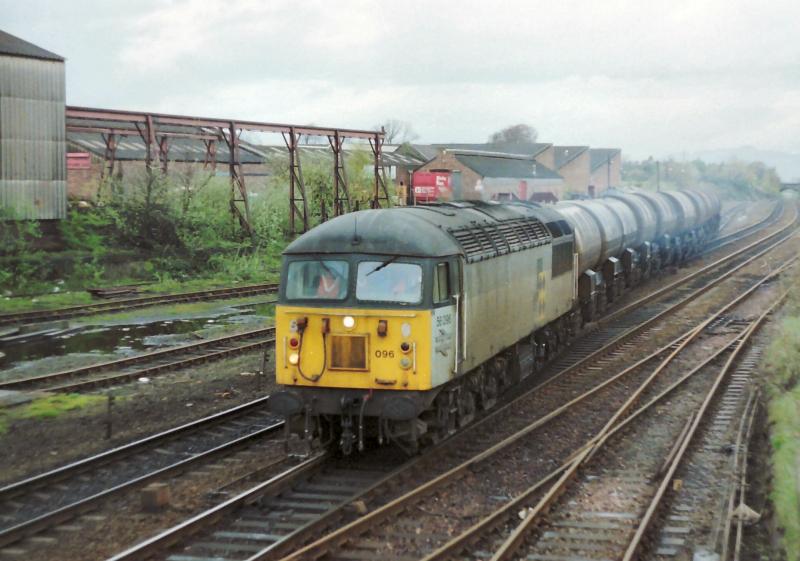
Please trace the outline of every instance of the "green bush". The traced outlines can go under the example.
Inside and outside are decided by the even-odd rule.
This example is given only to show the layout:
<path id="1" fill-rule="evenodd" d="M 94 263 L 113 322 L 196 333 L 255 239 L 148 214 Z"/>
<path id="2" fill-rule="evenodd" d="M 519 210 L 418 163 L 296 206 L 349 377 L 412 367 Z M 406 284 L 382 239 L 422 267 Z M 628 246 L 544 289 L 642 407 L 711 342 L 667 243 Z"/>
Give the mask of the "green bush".
<path id="1" fill-rule="evenodd" d="M 59 227 L 65 250 L 57 254 L 48 254 L 34 249 L 39 233 L 35 222 L 9 221 L 0 223 L 0 243 L 5 250 L 0 257 L 0 288 L 18 292 L 24 287 L 28 293 L 51 292 L 53 280 L 64 279 L 64 288 L 84 289 L 87 285 L 127 283 L 143 280 L 156 282 L 161 290 L 180 290 L 181 284 L 189 279 L 206 278 L 217 285 L 232 282 L 262 282 L 277 275 L 281 252 L 289 241 L 289 175 L 287 158 L 279 157 L 268 162 L 271 170 L 280 170 L 261 181 L 248 178 L 250 220 L 255 236 L 246 236 L 230 208 L 230 179 L 201 170 L 198 166 L 177 167 L 168 176 L 143 171 L 107 179 L 102 186 L 97 206 L 71 210 Z M 333 180 L 330 160 L 306 158 L 302 162 L 311 228 L 321 222 L 323 207 L 328 218 L 333 215 Z M 351 199 L 366 209 L 373 190 L 372 155 L 367 149 L 348 153 L 344 169 Z"/>
<path id="2" fill-rule="evenodd" d="M 702 184 L 715 187 L 736 197 L 756 197 L 771 193 L 777 193 L 780 188 L 780 179 L 775 170 L 760 162 L 744 162 L 735 160 L 723 163 L 707 163 L 700 160 L 688 161 L 677 161 L 672 159 L 656 162 L 652 158 L 642 161 L 625 161 L 622 170 L 622 181 L 624 185 L 654 190 L 660 182 L 661 189 L 676 189 L 697 187 Z"/>

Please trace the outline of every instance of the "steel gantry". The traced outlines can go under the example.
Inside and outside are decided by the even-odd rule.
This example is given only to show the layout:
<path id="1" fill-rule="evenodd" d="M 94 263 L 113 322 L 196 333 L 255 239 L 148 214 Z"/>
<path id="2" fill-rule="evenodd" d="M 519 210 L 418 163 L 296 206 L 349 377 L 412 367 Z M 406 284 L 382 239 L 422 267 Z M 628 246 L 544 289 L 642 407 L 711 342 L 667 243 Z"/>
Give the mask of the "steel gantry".
<path id="1" fill-rule="evenodd" d="M 374 158 L 374 189 L 371 201 L 372 208 L 389 205 L 389 198 L 385 174 L 381 160 L 384 132 L 363 130 L 280 124 L 275 123 L 102 109 L 68 106 L 66 110 L 66 125 L 67 131 L 99 134 L 104 145 L 101 178 L 110 177 L 119 158 L 118 153 L 120 142 L 127 136 L 140 138 L 145 146 L 143 157 L 148 173 L 167 173 L 173 139 L 196 140 L 204 153 L 203 166 L 214 170 L 222 157 L 221 148 L 227 148 L 227 161 L 231 187 L 230 208 L 245 233 L 252 237 L 248 195 L 242 164 L 240 140 L 243 131 L 278 133 L 282 135 L 289 154 L 289 222 L 292 235 L 306 231 L 309 226 L 309 207 L 302 171 L 299 142 L 301 135 L 327 137 L 333 153 L 334 216 L 351 210 L 344 164 L 343 142 L 347 139 L 366 139 L 371 146 Z"/>

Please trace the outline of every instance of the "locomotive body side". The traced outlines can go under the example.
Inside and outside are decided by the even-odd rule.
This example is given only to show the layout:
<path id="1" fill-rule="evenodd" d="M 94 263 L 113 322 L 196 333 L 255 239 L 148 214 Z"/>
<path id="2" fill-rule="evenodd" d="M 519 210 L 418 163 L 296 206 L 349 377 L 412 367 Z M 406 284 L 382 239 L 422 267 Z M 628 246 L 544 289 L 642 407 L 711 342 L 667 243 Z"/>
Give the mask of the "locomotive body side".
<path id="1" fill-rule="evenodd" d="M 441 394 L 463 394 L 459 379 L 469 377 L 471 386 L 489 381 L 494 375 L 483 376 L 483 365 L 517 351 L 515 344 L 573 308 L 573 235 L 566 222 L 550 226 L 558 232 L 557 274 L 553 277 L 553 236 L 543 220 L 562 218 L 553 212 L 538 218 L 536 206 L 466 203 L 435 207 L 366 211 L 338 217 L 298 239 L 285 252 L 279 301 L 276 311 L 276 378 L 285 388 L 269 398 L 270 409 L 288 418 L 329 416 L 342 420 L 342 434 L 350 430 L 346 420 L 352 416 L 381 423 L 376 432 L 415 441 L 418 417 L 426 413 Z M 481 395 L 491 395 L 494 390 L 490 382 Z M 355 437 L 347 436 L 350 448 Z M 424 421 L 420 433 L 428 431 Z"/>

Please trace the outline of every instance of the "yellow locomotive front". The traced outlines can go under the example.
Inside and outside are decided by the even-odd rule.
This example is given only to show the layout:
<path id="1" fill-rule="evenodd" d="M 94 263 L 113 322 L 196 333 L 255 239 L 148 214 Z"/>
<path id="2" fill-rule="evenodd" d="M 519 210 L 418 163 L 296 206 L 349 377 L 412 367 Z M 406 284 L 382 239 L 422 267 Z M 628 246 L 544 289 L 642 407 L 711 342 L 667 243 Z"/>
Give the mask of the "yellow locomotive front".
<path id="1" fill-rule="evenodd" d="M 353 263 L 345 260 L 325 258 L 292 260 L 288 262 L 285 293 L 276 311 L 276 378 L 278 383 L 289 386 L 361 389 L 425 390 L 431 388 L 430 355 L 431 311 L 423 308 L 422 264 L 399 262 L 388 256 L 383 262 L 370 257 Z M 350 280 L 350 265 L 356 268 L 354 294 Z"/>
<path id="2" fill-rule="evenodd" d="M 269 397 L 269 408 L 287 419 L 291 432 L 308 441 L 314 439 L 337 444 L 346 454 L 369 438 L 409 443 L 413 447 L 425 425 L 419 418 L 435 397 L 436 389 L 453 378 L 457 371 L 457 294 L 459 259 L 455 243 L 442 248 L 423 243 L 419 231 L 406 231 L 408 220 L 394 223 L 402 229 L 401 235 L 416 236 L 418 241 L 406 244 L 381 235 L 388 224 L 369 219 L 382 215 L 395 218 L 396 211 L 369 211 L 342 216 L 315 229 L 295 241 L 284 254 L 279 302 L 276 308 L 275 379 L 283 387 Z"/>

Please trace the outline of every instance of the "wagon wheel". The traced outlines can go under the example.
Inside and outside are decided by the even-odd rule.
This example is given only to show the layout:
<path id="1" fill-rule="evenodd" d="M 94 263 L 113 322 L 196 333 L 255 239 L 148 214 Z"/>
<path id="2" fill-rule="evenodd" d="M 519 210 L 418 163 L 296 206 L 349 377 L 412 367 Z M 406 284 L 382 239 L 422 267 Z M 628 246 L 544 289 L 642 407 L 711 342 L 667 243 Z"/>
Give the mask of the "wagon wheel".
<path id="1" fill-rule="evenodd" d="M 516 344 L 505 353 L 503 381 L 504 379 L 504 385 L 508 387 L 517 385 L 521 381 L 522 377 L 521 366 L 519 358 L 519 353 Z"/>
<path id="2" fill-rule="evenodd" d="M 424 438 L 428 444 L 436 444 L 448 436 L 455 430 L 456 418 L 452 413 L 451 398 L 451 394 L 448 390 L 438 395 L 433 404 L 433 408 L 425 412 L 422 417 L 424 421 L 428 424 L 428 430 Z"/>
<path id="3" fill-rule="evenodd" d="M 476 411 L 476 403 L 475 394 L 468 389 L 462 388 L 458 398 L 458 423 L 459 427 L 463 427 L 470 423 L 474 419 Z"/>
<path id="4" fill-rule="evenodd" d="M 499 391 L 498 379 L 494 372 L 485 372 L 480 389 L 480 396 L 481 408 L 484 410 L 489 410 L 496 404 Z"/>

